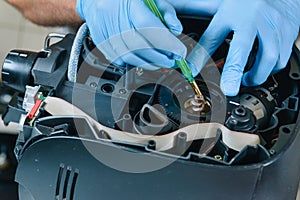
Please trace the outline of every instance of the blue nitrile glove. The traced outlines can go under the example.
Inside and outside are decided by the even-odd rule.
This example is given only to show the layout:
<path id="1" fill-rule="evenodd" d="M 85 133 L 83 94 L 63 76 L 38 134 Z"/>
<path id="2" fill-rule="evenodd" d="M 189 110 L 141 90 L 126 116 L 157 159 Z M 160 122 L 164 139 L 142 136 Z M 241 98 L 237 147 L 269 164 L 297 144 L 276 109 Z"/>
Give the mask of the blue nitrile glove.
<path id="1" fill-rule="evenodd" d="M 175 9 L 165 0 L 156 0 L 157 5 L 161 12 L 169 29 L 169 31 L 165 26 L 146 6 L 142 0 L 77 0 L 77 11 L 81 17 L 87 24 L 90 30 L 91 37 L 98 48 L 109 60 L 119 65 L 123 65 L 127 63 L 135 66 L 139 66 L 153 70 L 158 68 L 152 65 L 146 65 L 149 63 L 153 63 L 159 66 L 168 67 L 173 67 L 175 63 L 174 59 L 182 58 L 186 56 L 186 48 L 175 35 L 179 35 L 182 30 L 182 26 L 176 15 Z"/>
<path id="2" fill-rule="evenodd" d="M 168 0 L 169 2 L 175 9 L 178 14 L 181 14 L 193 16 L 208 17 L 213 16 L 216 12 L 222 0 Z"/>
<path id="3" fill-rule="evenodd" d="M 238 94 L 241 82 L 246 86 L 253 86 L 258 85 L 266 81 L 267 77 L 285 67 L 291 54 L 292 46 L 297 36 L 299 30 L 300 18 L 300 0 L 223 0 L 217 10 L 212 21 L 199 42 L 199 46 L 194 49 L 188 60 L 197 66 L 193 71 L 199 73 L 208 59 L 209 55 L 212 55 L 217 48 L 224 40 L 231 30 L 235 33 L 230 44 L 230 48 L 221 78 L 221 88 L 225 95 L 234 96 Z M 243 74 L 244 68 L 256 37 L 258 38 L 259 46 L 256 61 L 251 70 Z"/>

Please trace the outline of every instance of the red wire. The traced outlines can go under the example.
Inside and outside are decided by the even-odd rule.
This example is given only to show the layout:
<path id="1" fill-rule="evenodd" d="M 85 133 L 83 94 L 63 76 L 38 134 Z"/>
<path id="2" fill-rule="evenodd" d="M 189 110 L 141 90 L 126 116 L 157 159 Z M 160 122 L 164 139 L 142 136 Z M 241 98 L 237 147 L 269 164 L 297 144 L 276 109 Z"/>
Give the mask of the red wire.
<path id="1" fill-rule="evenodd" d="M 28 116 L 29 119 L 33 119 L 40 106 L 43 101 L 39 99 L 37 100 L 36 100 L 35 104 L 31 110 Z"/>

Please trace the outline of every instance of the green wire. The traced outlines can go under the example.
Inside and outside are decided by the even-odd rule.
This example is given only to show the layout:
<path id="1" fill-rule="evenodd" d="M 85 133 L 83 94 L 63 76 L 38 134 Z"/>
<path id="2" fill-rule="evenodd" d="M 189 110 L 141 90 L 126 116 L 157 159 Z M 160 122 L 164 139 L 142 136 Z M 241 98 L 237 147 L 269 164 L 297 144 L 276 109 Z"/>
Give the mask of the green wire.
<path id="1" fill-rule="evenodd" d="M 154 0 L 144 0 L 144 2 L 148 8 L 152 11 L 152 13 L 156 15 L 165 26 L 166 24 L 166 23 L 156 4 Z"/>
<path id="2" fill-rule="evenodd" d="M 176 63 L 177 65 L 181 70 L 183 74 L 188 80 L 190 83 L 194 82 L 194 77 L 193 79 L 192 73 L 190 69 L 186 60 L 184 59 L 180 60 L 176 60 Z M 156 4 L 154 0 L 144 0 L 144 2 L 148 8 L 152 11 L 152 13 L 156 15 L 165 26 L 166 24 L 166 23 Z"/>
<path id="3" fill-rule="evenodd" d="M 191 83 L 195 81 L 191 71 L 188 65 L 186 60 L 184 59 L 182 60 L 176 60 L 176 63 L 178 67 L 180 67 L 181 70 L 183 74 L 188 80 Z"/>

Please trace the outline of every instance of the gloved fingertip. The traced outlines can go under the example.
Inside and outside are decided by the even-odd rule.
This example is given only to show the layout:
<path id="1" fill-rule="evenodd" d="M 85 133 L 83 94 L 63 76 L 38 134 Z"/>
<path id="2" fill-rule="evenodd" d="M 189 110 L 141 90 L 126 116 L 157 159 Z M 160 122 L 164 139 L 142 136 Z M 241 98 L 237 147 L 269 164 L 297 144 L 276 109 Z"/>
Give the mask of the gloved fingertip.
<path id="1" fill-rule="evenodd" d="M 184 28 L 180 25 L 182 24 L 179 25 L 175 27 L 173 26 L 174 27 L 169 27 L 169 28 L 171 32 L 172 33 L 176 36 L 178 36 L 182 33 L 183 29 Z"/>
<path id="2" fill-rule="evenodd" d="M 221 91 L 222 91 L 224 95 L 229 96 L 235 96 L 237 95 L 239 91 L 239 87 L 235 87 L 235 84 L 234 86 L 229 84 L 221 84 Z"/>
<path id="3" fill-rule="evenodd" d="M 175 12 L 169 12 L 171 13 L 166 13 L 164 16 L 164 17 L 166 24 L 171 32 L 175 35 L 177 36 L 181 34 L 183 30 L 183 27 L 181 23 L 178 19 Z"/>
<path id="4" fill-rule="evenodd" d="M 176 36 L 179 36 L 182 32 L 177 30 L 171 29 L 170 28 L 170 32 Z"/>
<path id="5" fill-rule="evenodd" d="M 230 96 L 235 96 L 239 93 L 240 85 L 241 81 L 240 78 L 236 79 L 232 79 L 230 80 L 222 78 L 221 81 L 220 85 L 221 91 L 225 94 L 223 95 Z"/>

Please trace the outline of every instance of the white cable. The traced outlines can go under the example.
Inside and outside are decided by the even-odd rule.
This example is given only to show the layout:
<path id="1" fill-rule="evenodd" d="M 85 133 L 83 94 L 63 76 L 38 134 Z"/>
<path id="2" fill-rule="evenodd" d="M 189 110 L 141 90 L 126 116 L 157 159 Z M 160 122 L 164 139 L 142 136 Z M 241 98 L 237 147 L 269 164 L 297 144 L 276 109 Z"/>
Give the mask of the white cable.
<path id="1" fill-rule="evenodd" d="M 83 43 L 88 33 L 88 28 L 85 22 L 84 24 L 82 24 L 77 33 L 73 43 L 69 60 L 68 69 L 68 80 L 72 82 L 76 82 L 79 58 L 81 51 Z"/>

